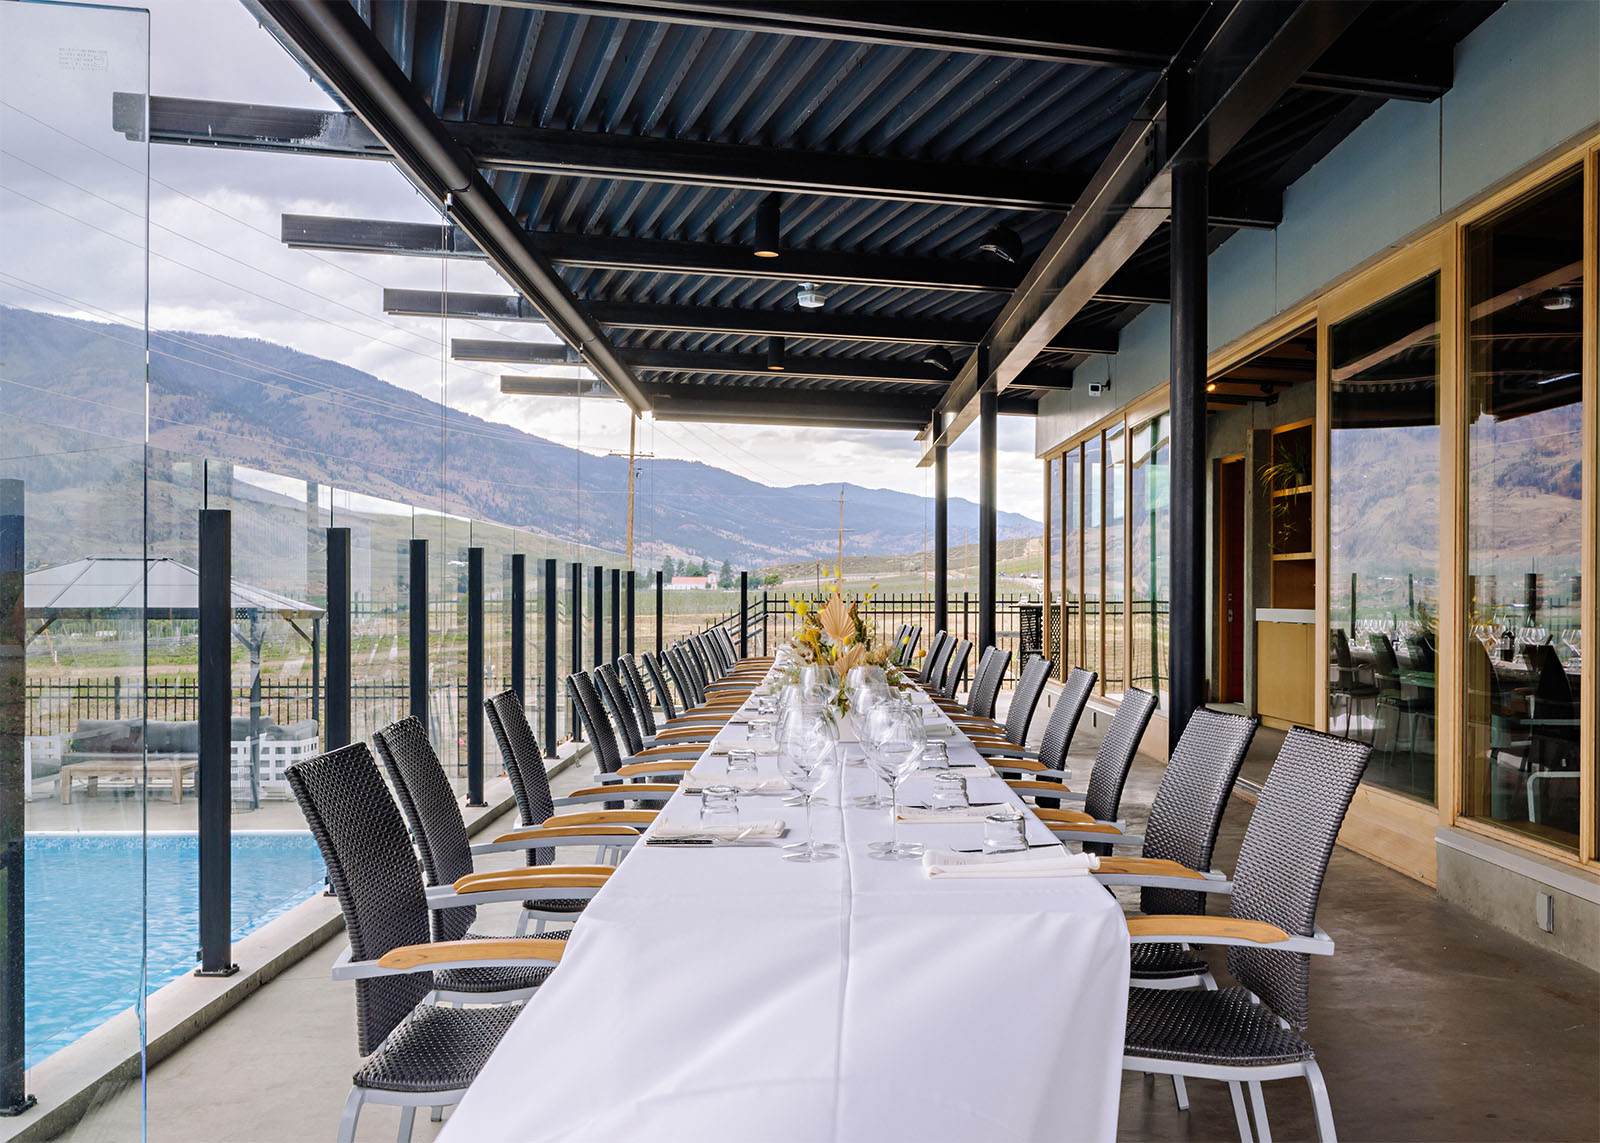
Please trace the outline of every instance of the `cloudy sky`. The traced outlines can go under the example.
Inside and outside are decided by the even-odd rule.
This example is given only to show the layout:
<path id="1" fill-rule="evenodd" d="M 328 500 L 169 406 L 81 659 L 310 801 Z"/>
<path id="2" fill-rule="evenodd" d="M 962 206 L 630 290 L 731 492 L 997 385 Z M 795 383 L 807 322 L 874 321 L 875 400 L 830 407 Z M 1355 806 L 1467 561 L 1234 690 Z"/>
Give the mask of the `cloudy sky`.
<path id="1" fill-rule="evenodd" d="M 379 304 L 383 287 L 505 292 L 506 286 L 482 263 L 291 251 L 279 241 L 281 214 L 302 213 L 424 221 L 438 218 L 430 205 L 387 163 L 157 145 L 150 150 L 150 322 L 152 327 L 258 337 L 351 365 L 467 412 L 596 453 L 627 447 L 628 421 L 621 403 L 505 397 L 498 392 L 499 367 L 448 362 L 442 349 L 450 337 L 554 337 L 522 323 L 455 322 L 383 316 Z M 914 467 L 920 449 L 909 433 L 654 423 L 647 418 L 640 426 L 640 450 L 660 456 L 705 461 L 773 486 L 837 479 L 931 495 L 931 472 Z M 144 0 L 151 13 L 150 89 L 153 94 L 309 107 L 334 106 L 235 0 Z M 1002 417 L 1001 508 L 1041 518 L 1041 475 L 1032 453 L 1032 421 Z M 969 432 L 952 452 L 951 493 L 977 500 L 976 432 Z M 85 173 L 108 198 L 131 197 L 133 187 L 105 172 Z"/>

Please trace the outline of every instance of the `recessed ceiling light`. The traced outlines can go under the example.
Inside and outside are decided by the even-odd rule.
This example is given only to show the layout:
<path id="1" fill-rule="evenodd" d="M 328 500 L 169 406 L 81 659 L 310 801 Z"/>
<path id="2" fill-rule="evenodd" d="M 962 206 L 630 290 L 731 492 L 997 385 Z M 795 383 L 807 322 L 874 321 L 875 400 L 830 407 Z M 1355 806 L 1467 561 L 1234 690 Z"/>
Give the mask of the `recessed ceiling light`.
<path id="1" fill-rule="evenodd" d="M 1571 291 L 1566 289 L 1559 289 L 1544 295 L 1541 303 L 1544 310 L 1552 312 L 1558 312 L 1572 309 L 1575 305 L 1576 301 Z"/>
<path id="2" fill-rule="evenodd" d="M 1206 392 L 1215 392 L 1217 389 L 1217 382 L 1209 382 L 1206 386 Z"/>
<path id="3" fill-rule="evenodd" d="M 825 296 L 819 292 L 815 283 L 807 282 L 800 284 L 796 294 L 797 304 L 804 309 L 813 310 L 822 308 L 826 300 Z"/>

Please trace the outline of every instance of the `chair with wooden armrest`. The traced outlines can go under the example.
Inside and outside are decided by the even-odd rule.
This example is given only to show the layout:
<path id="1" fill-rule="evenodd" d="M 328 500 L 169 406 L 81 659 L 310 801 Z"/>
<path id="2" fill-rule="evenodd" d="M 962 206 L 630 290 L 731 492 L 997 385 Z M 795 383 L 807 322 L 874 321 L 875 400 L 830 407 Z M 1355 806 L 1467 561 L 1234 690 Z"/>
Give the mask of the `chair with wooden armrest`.
<path id="1" fill-rule="evenodd" d="M 622 739 L 621 746 L 627 750 L 623 761 L 636 758 L 641 759 L 697 758 L 709 745 L 711 734 L 691 741 L 662 743 L 646 746 L 635 712 L 625 696 L 615 670 L 604 663 L 593 670 L 591 680 L 602 701 L 601 713 L 608 713 L 614 731 L 620 732 Z"/>
<path id="2" fill-rule="evenodd" d="M 980 752 L 991 748 L 996 752 L 1026 756 L 1026 741 L 1035 711 L 1043 696 L 1045 686 L 1053 669 L 1053 662 L 1041 656 L 1033 656 L 1023 668 L 1004 723 L 972 716 L 953 717 L 953 721 L 977 744 L 982 740 L 986 745 L 979 746 Z"/>
<path id="3" fill-rule="evenodd" d="M 1334 943 L 1314 924 L 1317 904 L 1337 834 L 1371 752 L 1370 745 L 1298 728 L 1291 728 L 1262 789 L 1240 849 L 1226 917 L 1183 913 L 1133 917 L 1128 923 L 1134 945 L 1199 943 L 1226 947 L 1229 971 L 1240 987 L 1217 990 L 1134 988 L 1131 993 L 1123 1062 L 1124 1070 L 1228 1081 L 1242 1140 L 1252 1138 L 1241 1085 L 1248 1088 L 1257 1131 L 1264 1140 L 1270 1137 L 1261 1082 L 1304 1077 L 1311 1091 L 1319 1140 L 1333 1140 L 1334 1126 L 1328 1092 L 1309 1045 L 1297 1033 L 1309 1020 L 1309 955 L 1331 955 Z"/>
<path id="4" fill-rule="evenodd" d="M 1132 837 L 1121 830 L 1100 828 L 1116 822 L 1122 794 L 1136 751 L 1156 705 L 1155 695 L 1139 688 L 1128 688 L 1100 745 L 1083 794 L 1063 789 L 1059 799 L 1082 802 L 1082 813 L 1075 817 L 1063 817 L 1051 828 L 1061 839 L 1085 842 L 1084 851 L 1108 856 L 1111 840 Z M 1071 773 L 1048 769 L 1033 772 L 1029 780 L 1040 782 L 1068 779 Z M 1042 803 L 1058 801 L 1056 797 L 1044 798 L 1034 789 L 1035 803 L 1042 817 L 1046 812 L 1073 813 Z M 995 764 L 1003 774 L 1008 767 L 1004 760 L 996 760 Z M 1092 829 L 1076 828 L 1084 823 L 1100 823 Z M 1100 834 L 1099 838 L 1089 838 L 1086 834 Z"/>
<path id="5" fill-rule="evenodd" d="M 1073 668 L 1057 698 L 1037 753 L 1009 749 L 993 751 L 989 759 L 1001 774 L 1019 774 L 1039 782 L 1064 783 L 1072 778 L 1066 762 L 1075 732 L 1097 679 L 1097 672 Z M 1056 797 L 1030 792 L 1039 807 L 1054 808 L 1060 804 Z M 1035 765 L 1023 765 L 1019 759 L 1036 759 Z"/>
<path id="6" fill-rule="evenodd" d="M 1127 831 L 1125 822 L 1098 819 L 1086 812 L 1068 809 L 1036 808 L 1034 813 L 1059 841 L 1084 841 L 1086 853 L 1090 843 L 1108 849 L 1115 845 L 1127 845 L 1142 846 L 1145 838 Z"/>
<path id="7" fill-rule="evenodd" d="M 963 713 L 965 717 L 999 730 L 993 718 L 997 704 L 999 691 L 1012 656 L 1010 651 L 992 645 L 983 649 Z"/>
<path id="8" fill-rule="evenodd" d="M 414 840 L 422 865 L 427 887 L 448 886 L 475 871 L 472 848 L 458 800 L 420 721 L 413 716 L 376 731 L 374 741 Z M 536 921 L 539 932 L 548 921 L 572 923 L 587 905 L 587 895 L 564 894 L 553 888 L 546 892 L 529 892 L 519 916 L 516 936 L 524 935 L 529 921 Z M 441 941 L 466 939 L 477 917 L 474 906 L 447 907 L 440 903 L 432 916 L 432 938 Z M 531 873 L 554 866 L 541 866 L 520 871 Z M 565 824 L 558 818 L 546 818 L 545 823 Z"/>
<path id="9" fill-rule="evenodd" d="M 973 643 L 966 639 L 957 639 L 946 663 L 943 675 L 936 688 L 939 696 L 948 700 L 954 700 L 965 678 Z"/>
<path id="10" fill-rule="evenodd" d="M 528 992 L 548 977 L 565 952 L 565 941 L 544 939 L 490 939 L 432 940 L 430 931 L 436 912 L 430 909 L 408 831 L 366 745 L 359 742 L 288 767 L 285 776 L 319 848 L 344 917 L 349 944 L 334 966 L 333 978 L 353 981 L 359 997 L 356 1012 L 358 1048 L 365 1060 L 355 1074 L 338 1129 L 339 1143 L 352 1143 L 363 1105 L 376 1102 L 401 1107 L 399 1140 L 409 1140 L 416 1109 L 458 1102 L 522 1007 L 520 1003 L 481 1004 L 494 993 Z M 436 999 L 470 994 L 477 1003 L 471 1007 L 443 1006 Z"/>
<path id="11" fill-rule="evenodd" d="M 675 711 L 670 712 L 662 723 L 658 724 L 644 680 L 632 655 L 624 655 L 618 659 L 615 666 L 625 695 L 633 707 L 643 733 L 643 740 L 646 745 L 665 744 L 694 741 L 712 737 L 726 724 L 726 714 L 715 712 L 679 718 Z"/>
<path id="12" fill-rule="evenodd" d="M 917 680 L 930 694 L 936 691 L 943 678 L 944 667 L 954 649 L 955 639 L 943 630 L 935 633 L 927 654 L 917 675 Z"/>

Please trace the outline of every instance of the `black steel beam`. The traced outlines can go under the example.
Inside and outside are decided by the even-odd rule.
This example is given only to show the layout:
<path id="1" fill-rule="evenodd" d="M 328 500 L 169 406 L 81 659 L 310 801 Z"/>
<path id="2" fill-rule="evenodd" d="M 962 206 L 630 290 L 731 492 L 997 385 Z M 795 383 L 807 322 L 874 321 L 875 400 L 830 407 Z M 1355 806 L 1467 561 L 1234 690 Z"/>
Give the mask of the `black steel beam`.
<path id="1" fill-rule="evenodd" d="M 347 527 L 331 527 L 326 530 L 327 599 L 324 749 L 331 750 L 350 744 L 351 739 L 352 630 L 351 623 L 351 529 Z"/>
<path id="2" fill-rule="evenodd" d="M 582 630 L 582 605 L 583 583 L 581 562 L 574 561 L 569 564 L 570 648 L 569 673 L 576 674 L 582 670 L 583 635 Z M 568 700 L 569 725 L 574 741 L 582 739 L 582 729 L 575 702 Z M 550 686 L 558 686 L 557 681 L 552 678 Z"/>
<path id="3" fill-rule="evenodd" d="M 24 755 L 28 719 L 27 656 L 28 626 L 25 615 L 26 522 L 24 481 L 12 477 L 0 479 L 0 910 L 0 1077 L 0 1116 L 18 1116 L 35 1105 L 37 1098 L 27 1093 L 26 1048 L 26 761 Z"/>
<path id="4" fill-rule="evenodd" d="M 1368 5 L 1362 1 L 1307 0 L 1297 4 L 1244 4 L 1211 10 L 1145 104 L 1138 110 L 1090 182 L 1078 206 L 1058 230 L 983 339 L 990 368 L 979 374 L 979 353 L 969 357 L 939 408 L 950 415 L 942 433 L 930 440 L 921 463 L 931 463 L 933 443 L 949 443 L 977 417 L 979 396 L 991 385 L 1003 392 L 1021 372 L 1088 303 L 1170 215 L 1172 165 L 1194 157 L 1213 167 L 1338 38 Z M 1174 116 L 1173 102 L 1183 109 Z"/>
<path id="5" fill-rule="evenodd" d="M 620 568 L 612 568 L 611 573 L 611 620 L 610 663 L 615 664 L 621 655 L 621 578 L 622 572 Z"/>
<path id="6" fill-rule="evenodd" d="M 604 383 L 597 380 L 502 375 L 500 389 L 503 394 L 527 396 L 574 397 L 601 399 L 616 399 L 616 395 Z"/>
<path id="7" fill-rule="evenodd" d="M 543 699 L 544 749 L 546 757 L 553 758 L 557 755 L 558 663 L 559 640 L 558 599 L 558 566 L 556 558 L 545 558 L 543 572 L 543 674 L 541 681 Z"/>
<path id="8" fill-rule="evenodd" d="M 636 647 L 636 613 L 637 575 L 636 570 L 630 568 L 626 575 L 626 651 L 629 656 L 635 655 Z"/>
<path id="9" fill-rule="evenodd" d="M 563 341 L 577 349 L 597 373 L 636 411 L 645 411 L 648 402 L 634 377 L 614 354 L 608 338 L 595 326 L 550 262 L 542 256 L 476 166 L 476 161 L 451 135 L 354 8 L 341 0 L 248 0 L 251 9 L 274 36 L 350 106 L 355 115 L 389 148 L 394 160 L 478 247 L 486 251 L 499 274 L 522 295 L 534 300 Z M 151 113 L 152 139 L 157 118 Z"/>
<path id="10" fill-rule="evenodd" d="M 990 390 L 981 395 L 979 458 L 979 553 L 979 605 L 978 644 L 980 651 L 996 645 L 997 629 L 997 505 L 998 483 L 998 394 Z"/>
<path id="11" fill-rule="evenodd" d="M 604 595 L 604 569 L 596 564 L 592 569 L 592 638 L 593 662 L 596 667 L 605 662 L 604 623 L 605 600 Z"/>
<path id="12" fill-rule="evenodd" d="M 930 399 L 895 399 L 861 394 L 820 391 L 716 388 L 703 386 L 657 387 L 652 387 L 654 415 L 656 420 L 787 425 L 904 430 L 918 428 L 926 423 L 933 407 Z"/>
<path id="13" fill-rule="evenodd" d="M 1169 749 L 1175 746 L 1194 709 L 1206 701 L 1205 601 L 1206 537 L 1205 517 L 1206 475 L 1207 230 L 1204 220 L 1207 169 L 1203 159 L 1182 161 L 1174 169 L 1170 267 L 1173 301 L 1170 311 L 1170 488 L 1169 551 L 1173 554 L 1170 571 Z"/>
<path id="14" fill-rule="evenodd" d="M 517 553 L 511 556 L 510 673 L 510 688 L 517 694 L 520 703 L 526 704 L 526 554 Z"/>
<path id="15" fill-rule="evenodd" d="M 1179 45 L 1193 11 L 1175 5 L 998 3 L 993 0 L 980 6 L 955 4 L 853 3 L 847 6 L 831 2 L 739 3 L 672 0 L 496 0 L 501 4 L 636 20 L 661 21 L 772 34 L 880 44 L 942 52 L 959 52 L 1081 66 L 1100 66 L 1152 71 L 1164 68 Z M 1297 86 L 1342 93 L 1429 102 L 1444 92 L 1450 85 L 1450 52 L 1442 47 L 1414 51 L 1415 59 L 1366 52 L 1354 59 L 1330 56 L 1297 80 Z"/>
<path id="16" fill-rule="evenodd" d="M 688 350 L 624 350 L 619 351 L 634 370 L 641 374 L 714 374 L 727 376 L 794 377 L 864 381 L 924 386 L 949 384 L 950 374 L 941 368 L 914 361 L 872 360 L 785 354 L 782 372 L 770 370 L 766 355 L 703 352 Z M 1069 389 L 1072 385 L 1072 371 L 1067 369 L 1034 367 L 1020 384 L 1043 389 Z"/>
<path id="17" fill-rule="evenodd" d="M 198 524 L 198 683 L 199 757 L 196 773 L 198 801 L 198 924 L 200 943 L 199 976 L 230 976 L 239 970 L 231 960 L 231 798 L 232 794 L 231 723 L 232 708 L 231 657 L 233 635 L 231 513 L 228 509 L 200 509 Z"/>
<path id="18" fill-rule="evenodd" d="M 468 550 L 466 695 L 468 806 L 484 806 L 484 638 L 484 548 L 471 545 Z"/>
<path id="19" fill-rule="evenodd" d="M 739 589 L 740 597 L 739 612 L 740 622 L 738 646 L 738 652 L 741 659 L 748 658 L 749 590 L 748 571 L 740 571 L 739 576 Z"/>
<path id="20" fill-rule="evenodd" d="M 430 730 L 428 684 L 429 597 L 428 592 L 428 541 L 424 538 L 412 538 L 409 542 L 408 618 L 409 622 L 408 673 L 410 714 L 420 721 L 425 731 Z"/>
<path id="21" fill-rule="evenodd" d="M 612 236 L 530 231 L 529 241 L 555 265 L 656 273 L 964 292 L 1008 294 L 1022 281 L 1021 269 L 999 262 L 899 257 L 875 252 L 785 249 L 777 259 L 757 259 L 746 246 Z M 287 214 L 282 216 L 282 241 L 292 248 L 423 257 L 447 257 L 482 260 L 485 254 L 455 227 L 434 224 Z M 1147 304 L 1167 302 L 1166 276 L 1132 271 L 1112 277 L 1099 300 Z"/>
<path id="22" fill-rule="evenodd" d="M 948 568 L 949 560 L 948 537 L 948 448 L 940 445 L 935 447 L 933 528 L 934 532 L 934 583 L 933 588 L 934 630 L 948 630 Z M 934 435 L 937 436 L 942 416 L 936 413 L 933 419 Z"/>

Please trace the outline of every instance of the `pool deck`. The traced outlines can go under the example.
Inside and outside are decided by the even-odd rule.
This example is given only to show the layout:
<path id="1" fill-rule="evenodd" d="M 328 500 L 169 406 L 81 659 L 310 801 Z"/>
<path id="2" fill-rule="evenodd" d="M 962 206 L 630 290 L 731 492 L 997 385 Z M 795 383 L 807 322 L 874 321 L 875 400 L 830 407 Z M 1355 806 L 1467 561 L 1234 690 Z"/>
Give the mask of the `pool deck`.
<path id="1" fill-rule="evenodd" d="M 1318 918 L 1339 944 L 1335 957 L 1313 961 L 1311 1041 L 1327 1077 L 1340 1136 L 1347 1140 L 1600 1139 L 1600 975 L 1502 932 L 1380 865 L 1342 849 L 1333 858 Z M 327 976 L 342 941 L 334 939 L 241 1003 L 211 1028 L 155 1066 L 149 1076 L 150 1139 L 187 1143 L 331 1138 L 358 1058 L 354 1038 L 354 989 Z M 1123 1083 L 1119 1137 L 1128 1140 L 1235 1139 L 1233 1116 L 1223 1084 L 1190 1081 L 1191 1111 L 1177 1111 L 1168 1082 L 1127 1075 Z M 70 1136 L 77 1143 L 110 1143 L 138 1137 L 138 1089 L 130 1086 L 103 1099 Z M 1282 1139 L 1312 1138 L 1313 1128 L 1304 1084 L 1284 1081 L 1265 1085 L 1273 1130 Z M 1141 828 L 1162 767 L 1141 759 L 1130 777 L 1123 810 L 1134 828 Z M 1226 814 L 1216 864 L 1231 869 L 1252 806 L 1236 797 Z M 392 1140 L 398 1113 L 375 1106 L 363 1113 L 360 1140 Z M 1084 773 L 1099 733 L 1085 721 L 1074 755 Z M 1271 760 L 1277 736 L 1264 734 L 1252 749 L 1251 770 Z M 588 770 L 580 765 L 557 778 L 558 792 L 582 783 Z M 434 1139 L 436 1127 L 419 1119 L 415 1140 Z M 486 926 L 512 923 L 499 915 L 484 918 Z"/>

